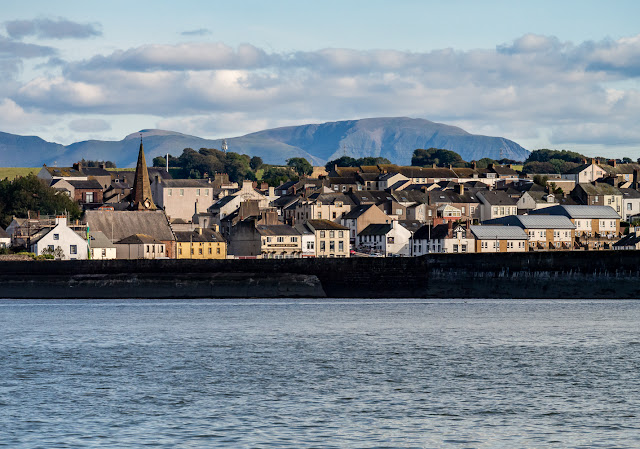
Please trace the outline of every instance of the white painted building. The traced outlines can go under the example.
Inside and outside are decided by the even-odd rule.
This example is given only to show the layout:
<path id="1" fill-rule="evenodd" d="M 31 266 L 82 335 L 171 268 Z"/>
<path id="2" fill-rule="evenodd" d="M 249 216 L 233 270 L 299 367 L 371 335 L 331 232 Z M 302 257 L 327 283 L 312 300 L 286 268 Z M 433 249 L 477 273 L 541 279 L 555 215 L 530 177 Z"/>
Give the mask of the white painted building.
<path id="1" fill-rule="evenodd" d="M 86 260 L 88 257 L 88 244 L 85 238 L 67 226 L 67 219 L 63 215 L 55 218 L 55 226 L 43 234 L 39 239 L 31 242 L 31 251 L 38 255 L 43 254 L 43 250 L 54 252 L 60 247 L 61 252 L 60 259 L 65 260 Z"/>
<path id="2" fill-rule="evenodd" d="M 401 256 L 411 256 L 410 240 L 411 236 L 411 231 L 400 225 L 398 221 L 394 220 L 390 223 L 384 224 L 370 224 L 358 235 L 356 247 L 358 251 L 376 253 L 385 256 L 390 256 L 394 255 Z"/>

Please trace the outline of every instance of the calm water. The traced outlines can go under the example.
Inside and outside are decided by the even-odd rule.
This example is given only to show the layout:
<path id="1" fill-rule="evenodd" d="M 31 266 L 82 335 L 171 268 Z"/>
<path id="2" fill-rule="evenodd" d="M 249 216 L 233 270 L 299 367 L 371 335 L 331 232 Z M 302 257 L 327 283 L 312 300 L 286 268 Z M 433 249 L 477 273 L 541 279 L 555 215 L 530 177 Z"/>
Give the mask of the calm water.
<path id="1" fill-rule="evenodd" d="M 5 301 L 0 301 L 0 447 L 18 448 L 109 447 L 323 447 L 352 448 L 395 447 L 589 447 L 640 447 L 640 301 L 407 301 L 323 300 L 133 301 Z"/>

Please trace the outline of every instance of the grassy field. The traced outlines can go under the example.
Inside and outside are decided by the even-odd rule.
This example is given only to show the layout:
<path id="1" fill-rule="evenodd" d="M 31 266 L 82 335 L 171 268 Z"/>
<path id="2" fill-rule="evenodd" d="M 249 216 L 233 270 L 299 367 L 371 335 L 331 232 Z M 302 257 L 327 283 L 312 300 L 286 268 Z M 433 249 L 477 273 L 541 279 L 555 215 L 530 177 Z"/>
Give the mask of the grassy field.
<path id="1" fill-rule="evenodd" d="M 0 180 L 6 178 L 13 179 L 17 176 L 26 176 L 32 173 L 37 174 L 42 167 L 31 168 L 27 167 L 0 167 Z"/>

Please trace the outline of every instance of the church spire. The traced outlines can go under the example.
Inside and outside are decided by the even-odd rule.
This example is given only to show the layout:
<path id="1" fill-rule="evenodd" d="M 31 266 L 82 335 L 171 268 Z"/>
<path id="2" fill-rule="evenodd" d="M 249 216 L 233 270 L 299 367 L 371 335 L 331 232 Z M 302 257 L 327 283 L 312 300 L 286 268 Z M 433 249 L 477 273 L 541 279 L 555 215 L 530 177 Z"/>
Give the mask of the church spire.
<path id="1" fill-rule="evenodd" d="M 150 183 L 143 147 L 142 136 L 141 136 L 138 159 L 135 174 L 133 188 L 131 194 L 131 206 L 133 210 L 156 210 L 156 206 L 153 201 L 151 192 Z"/>

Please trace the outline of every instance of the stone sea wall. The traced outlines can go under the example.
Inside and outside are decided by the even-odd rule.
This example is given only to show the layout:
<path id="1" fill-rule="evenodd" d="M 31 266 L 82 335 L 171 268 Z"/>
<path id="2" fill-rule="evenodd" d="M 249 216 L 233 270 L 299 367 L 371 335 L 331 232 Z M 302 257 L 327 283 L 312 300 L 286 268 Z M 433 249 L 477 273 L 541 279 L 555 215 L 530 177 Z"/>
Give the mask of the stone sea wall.
<path id="1" fill-rule="evenodd" d="M 197 261 L 193 260 L 31 261 L 0 261 L 0 298 L 205 298 L 276 297 L 394 298 L 640 298 L 640 251 L 612 252 L 588 252 L 499 254 L 433 255 L 416 258 L 378 258 Z"/>

